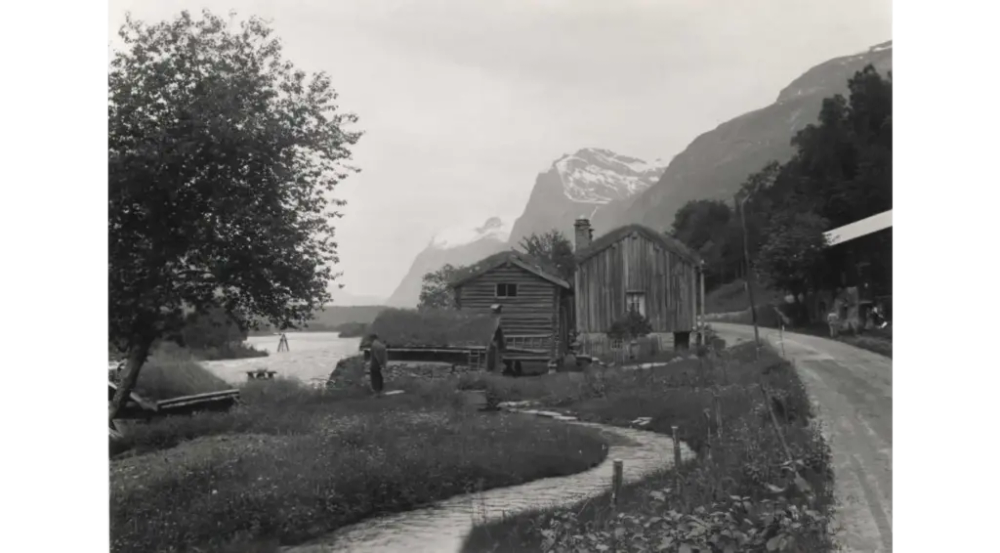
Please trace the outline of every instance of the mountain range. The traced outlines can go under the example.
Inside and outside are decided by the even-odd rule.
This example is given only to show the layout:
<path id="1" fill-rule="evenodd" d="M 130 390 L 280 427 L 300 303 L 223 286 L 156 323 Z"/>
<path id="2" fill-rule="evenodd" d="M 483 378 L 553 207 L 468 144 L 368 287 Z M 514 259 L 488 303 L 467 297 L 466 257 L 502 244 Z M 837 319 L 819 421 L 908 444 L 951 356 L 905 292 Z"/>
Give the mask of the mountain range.
<path id="1" fill-rule="evenodd" d="M 892 70 L 892 41 L 887 41 L 859 54 L 836 58 L 813 67 L 780 91 L 775 102 L 767 107 L 738 116 L 699 136 L 683 151 L 674 157 L 656 184 L 644 192 L 633 197 L 610 217 L 606 224 L 611 228 L 631 223 L 639 223 L 661 230 L 666 230 L 678 209 L 690 200 L 707 199 L 731 200 L 747 177 L 762 168 L 770 161 L 787 162 L 795 151 L 790 141 L 800 129 L 817 121 L 823 99 L 838 94 L 847 95 L 849 78 L 869 64 L 884 75 Z"/>
<path id="2" fill-rule="evenodd" d="M 572 236 L 574 220 L 582 216 L 595 220 L 606 212 L 609 207 L 621 203 L 653 186 L 663 173 L 666 164 L 660 160 L 649 163 L 640 159 L 617 154 L 606 149 L 584 148 L 573 154 L 567 154 L 554 161 L 548 169 L 537 176 L 536 181 L 522 215 L 514 222 L 509 242 L 512 246 L 534 233 L 544 233 L 554 228 L 558 229 L 568 236 Z"/>
<path id="3" fill-rule="evenodd" d="M 385 303 L 391 307 L 413 307 L 417 305 L 424 274 L 438 270 L 447 263 L 456 266 L 468 265 L 507 248 L 511 227 L 496 217 L 491 217 L 480 226 L 470 228 L 464 225 L 450 227 L 438 232 L 417 256 L 403 279 Z"/>
<path id="4" fill-rule="evenodd" d="M 596 235 L 626 224 L 639 223 L 663 232 L 669 228 L 678 209 L 690 200 L 705 199 L 731 200 L 745 179 L 771 161 L 787 162 L 795 151 L 790 141 L 798 131 L 816 121 L 824 98 L 848 92 L 847 80 L 869 63 L 884 75 L 892 70 L 892 41 L 887 41 L 861 53 L 832 59 L 811 68 L 780 91 L 774 103 L 763 108 L 738 116 L 699 136 L 666 165 L 659 160 L 649 162 L 598 148 L 586 148 L 559 158 L 538 175 L 524 211 L 509 228 L 500 218 L 491 218 L 479 227 L 454 227 L 439 232 L 416 258 L 402 281 L 387 302 L 390 307 L 412 307 L 417 304 L 423 275 L 436 270 L 445 264 L 466 265 L 506 248 L 516 247 L 523 237 L 557 228 L 572 240 L 574 220 L 581 216 L 590 218 Z"/>

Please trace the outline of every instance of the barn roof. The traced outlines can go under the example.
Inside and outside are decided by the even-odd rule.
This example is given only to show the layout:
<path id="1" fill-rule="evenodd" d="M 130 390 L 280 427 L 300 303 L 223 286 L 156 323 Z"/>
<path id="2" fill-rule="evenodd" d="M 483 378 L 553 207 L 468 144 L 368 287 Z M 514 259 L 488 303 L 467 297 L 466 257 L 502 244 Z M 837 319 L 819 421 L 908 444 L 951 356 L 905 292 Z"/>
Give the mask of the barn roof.
<path id="1" fill-rule="evenodd" d="M 558 276 L 558 270 L 547 262 L 525 253 L 515 250 L 507 250 L 489 256 L 472 265 L 464 275 L 450 283 L 450 287 L 454 288 L 462 285 L 483 275 L 488 272 L 505 264 L 510 263 L 556 285 L 567 289 L 571 288 L 570 284 Z"/>
<path id="2" fill-rule="evenodd" d="M 678 240 L 663 233 L 659 233 L 648 227 L 637 224 L 630 224 L 612 230 L 593 241 L 590 245 L 577 254 L 577 262 L 582 262 L 590 258 L 619 241 L 626 236 L 636 233 L 659 245 L 668 251 L 678 255 L 695 264 L 700 262 L 699 256 L 692 250 Z"/>
<path id="3" fill-rule="evenodd" d="M 892 227 L 892 209 L 829 231 L 825 233 L 829 246 L 832 246 L 866 236 Z"/>

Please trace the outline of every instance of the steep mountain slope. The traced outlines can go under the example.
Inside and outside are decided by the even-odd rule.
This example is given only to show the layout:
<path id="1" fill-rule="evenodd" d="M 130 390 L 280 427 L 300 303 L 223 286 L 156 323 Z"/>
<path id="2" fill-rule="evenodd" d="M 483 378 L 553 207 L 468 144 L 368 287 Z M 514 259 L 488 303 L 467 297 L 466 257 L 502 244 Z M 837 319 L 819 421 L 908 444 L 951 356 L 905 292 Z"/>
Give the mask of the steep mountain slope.
<path id="1" fill-rule="evenodd" d="M 381 297 L 366 295 L 355 295 L 348 289 L 333 289 L 331 293 L 333 300 L 330 305 L 342 306 L 378 306 L 385 304 L 385 298 Z"/>
<path id="2" fill-rule="evenodd" d="M 746 178 L 773 160 L 784 162 L 790 159 L 794 151 L 790 142 L 795 133 L 809 124 L 815 123 L 824 98 L 840 93 L 847 95 L 847 80 L 867 64 L 872 64 L 883 75 L 892 69 L 892 45 L 890 41 L 870 48 L 867 52 L 833 59 L 810 69 L 780 92 L 775 103 L 762 109 L 739 116 L 698 137 L 682 152 L 673 159 L 657 183 L 644 192 L 629 199 L 623 209 L 608 214 L 605 227 L 596 227 L 599 231 L 629 223 L 640 223 L 659 230 L 669 229 L 677 210 L 689 201 L 697 199 L 720 199 L 729 202 Z"/>
<path id="3" fill-rule="evenodd" d="M 534 233 L 542 233 L 557 228 L 572 239 L 574 220 L 582 215 L 599 220 L 615 206 L 647 189 L 657 181 L 665 166 L 660 160 L 650 163 L 631 157 L 620 155 L 605 149 L 585 148 L 554 161 L 547 171 L 539 174 L 523 214 L 515 221 L 510 238 L 510 244 L 516 246 L 522 238 Z"/>
<path id="4" fill-rule="evenodd" d="M 391 307 L 415 307 L 419 301 L 422 279 L 426 273 L 436 271 L 446 264 L 457 266 L 468 265 L 507 248 L 507 242 L 511 228 L 495 217 L 487 220 L 483 226 L 473 228 L 458 226 L 445 229 L 437 233 L 428 245 L 414 260 L 409 270 L 386 303 Z"/>

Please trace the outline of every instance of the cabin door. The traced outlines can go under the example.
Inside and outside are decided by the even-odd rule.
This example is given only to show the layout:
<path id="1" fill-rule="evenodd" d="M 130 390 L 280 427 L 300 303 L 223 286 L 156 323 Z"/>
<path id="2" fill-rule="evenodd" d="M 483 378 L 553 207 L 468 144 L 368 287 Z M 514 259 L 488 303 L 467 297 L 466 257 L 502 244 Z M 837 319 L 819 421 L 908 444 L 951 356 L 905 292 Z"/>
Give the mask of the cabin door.
<path id="1" fill-rule="evenodd" d="M 557 353 L 557 356 L 563 356 L 569 349 L 569 329 L 571 322 L 569 315 L 569 309 L 566 301 L 561 301 L 559 307 L 559 317 L 557 331 L 559 346 Z"/>

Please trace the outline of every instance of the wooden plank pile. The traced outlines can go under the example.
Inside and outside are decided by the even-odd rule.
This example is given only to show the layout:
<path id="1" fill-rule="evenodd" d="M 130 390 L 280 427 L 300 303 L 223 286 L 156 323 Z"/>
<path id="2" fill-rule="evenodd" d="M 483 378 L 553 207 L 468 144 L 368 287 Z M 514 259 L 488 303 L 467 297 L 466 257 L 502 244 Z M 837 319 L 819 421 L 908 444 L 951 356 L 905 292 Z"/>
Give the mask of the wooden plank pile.
<path id="1" fill-rule="evenodd" d="M 122 419 L 150 419 L 158 416 L 188 414 L 200 411 L 216 411 L 227 410 L 238 402 L 240 394 L 238 389 L 227 390 L 183 396 L 157 401 L 146 400 L 134 392 L 130 393 L 129 398 L 118 417 Z M 117 386 L 109 381 L 109 402 L 117 390 Z"/>

